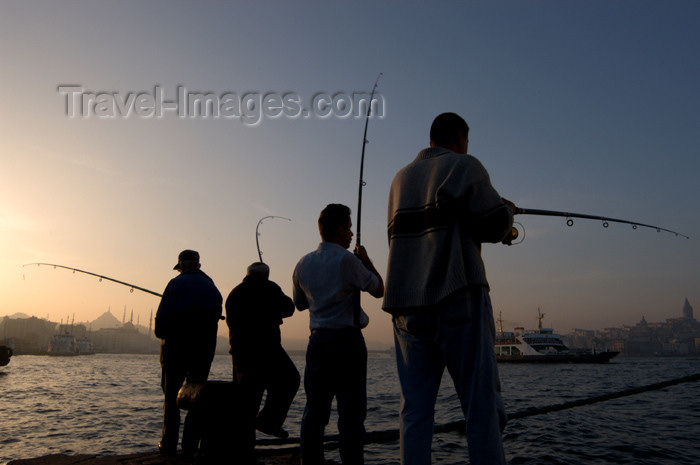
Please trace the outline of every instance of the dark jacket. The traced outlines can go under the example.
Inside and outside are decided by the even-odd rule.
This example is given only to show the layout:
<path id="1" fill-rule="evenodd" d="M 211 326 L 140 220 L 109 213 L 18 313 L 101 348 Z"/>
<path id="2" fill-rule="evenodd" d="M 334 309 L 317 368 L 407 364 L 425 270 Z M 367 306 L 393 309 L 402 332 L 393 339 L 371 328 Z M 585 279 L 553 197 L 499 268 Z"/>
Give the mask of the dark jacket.
<path id="1" fill-rule="evenodd" d="M 282 319 L 291 316 L 294 312 L 294 305 L 291 299 L 285 295 L 277 284 L 269 280 L 253 275 L 245 277 L 242 283 L 235 287 L 228 296 L 225 304 L 229 337 L 234 364 L 244 363 L 249 360 L 259 360 L 277 352 L 281 345 L 281 335 L 279 326 L 283 323 Z"/>
<path id="2" fill-rule="evenodd" d="M 206 357 L 213 356 L 215 351 L 218 322 L 222 313 L 222 297 L 211 278 L 199 269 L 191 269 L 183 272 L 169 282 L 164 291 L 155 318 L 155 336 L 163 340 L 163 347 L 168 349 L 171 354 L 188 352 Z"/>

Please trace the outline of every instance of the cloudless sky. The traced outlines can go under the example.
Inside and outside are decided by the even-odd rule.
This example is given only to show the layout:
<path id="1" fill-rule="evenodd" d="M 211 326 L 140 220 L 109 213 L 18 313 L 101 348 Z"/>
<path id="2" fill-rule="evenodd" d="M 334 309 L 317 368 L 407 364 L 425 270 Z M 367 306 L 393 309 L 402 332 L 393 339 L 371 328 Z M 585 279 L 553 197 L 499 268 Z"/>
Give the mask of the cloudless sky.
<path id="1" fill-rule="evenodd" d="M 165 100 L 174 100 L 180 86 L 192 92 L 298 95 L 306 108 L 315 94 L 370 92 L 379 72 L 383 114 L 369 121 L 362 214 L 362 240 L 380 273 L 387 269 L 386 204 L 392 176 L 427 146 L 431 120 L 444 110 L 460 113 L 471 126 L 469 150 L 484 163 L 498 192 L 521 207 L 571 211 L 649 223 L 690 235 L 690 240 L 644 228 L 580 220 L 568 228 L 564 218 L 516 217 L 525 229 L 525 242 L 516 246 L 485 245 L 483 251 L 495 312 L 502 314 L 505 330 L 517 325 L 535 327 L 538 307 L 546 314 L 544 324 L 564 333 L 575 327 L 592 329 L 679 317 L 686 298 L 700 310 L 700 222 L 697 205 L 700 164 L 700 4 L 694 1 L 284 2 L 205 2 L 0 1 L 0 53 L 2 93 L 0 116 L 0 316 L 20 312 L 54 320 L 90 321 L 109 309 L 120 320 L 125 310 L 144 326 L 159 304 L 156 297 L 70 271 L 21 266 L 33 262 L 50 262 L 92 271 L 162 293 L 181 249 L 198 249 L 203 267 L 226 297 L 256 259 L 255 228 L 261 218 L 272 214 L 293 220 L 267 219 L 260 225 L 260 244 L 272 278 L 291 296 L 291 275 L 298 258 L 318 246 L 317 216 L 326 203 L 345 203 L 356 212 L 364 116 L 264 116 L 256 125 L 234 118 L 160 116 L 67 116 L 65 85 L 125 98 L 130 94 L 163 92 Z M 362 297 L 371 320 L 366 339 L 391 342 L 391 322 L 375 298 Z M 308 335 L 307 312 L 284 321 L 283 337 L 301 339 Z"/>

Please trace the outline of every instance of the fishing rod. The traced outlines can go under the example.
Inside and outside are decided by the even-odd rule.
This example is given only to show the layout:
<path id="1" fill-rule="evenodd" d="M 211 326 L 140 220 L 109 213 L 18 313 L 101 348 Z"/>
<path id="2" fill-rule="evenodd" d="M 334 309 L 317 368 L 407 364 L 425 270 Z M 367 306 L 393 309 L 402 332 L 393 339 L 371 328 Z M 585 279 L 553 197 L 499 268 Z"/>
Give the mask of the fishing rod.
<path id="1" fill-rule="evenodd" d="M 689 239 L 689 236 L 680 233 L 672 230 L 653 225 L 627 220 L 607 217 L 603 216 L 557 211 L 537 209 L 529 209 L 516 207 L 515 214 L 560 217 L 566 218 L 566 223 L 569 227 L 573 226 L 574 222 L 573 218 L 600 220 L 604 228 L 608 228 L 610 222 L 626 224 L 630 224 L 635 231 L 639 227 L 644 227 L 654 229 L 658 232 L 664 231 L 684 238 Z M 513 240 L 517 239 L 519 235 L 518 229 L 513 227 L 511 233 L 503 242 L 508 245 L 513 244 Z M 522 242 L 521 240 L 515 244 Z"/>
<path id="2" fill-rule="evenodd" d="M 77 272 L 93 276 L 100 278 L 100 282 L 104 279 L 110 281 L 130 287 L 130 292 L 132 292 L 136 289 L 153 295 L 158 297 L 162 297 L 162 294 L 122 281 L 102 275 L 87 271 L 79 269 L 61 265 L 48 263 L 30 263 L 22 266 L 24 267 L 34 265 L 40 266 L 43 265 L 47 266 L 51 266 L 55 268 L 61 268 L 74 271 L 73 273 Z"/>
<path id="3" fill-rule="evenodd" d="M 362 196 L 362 190 L 365 183 L 363 179 L 363 173 L 365 153 L 365 147 L 368 142 L 367 135 L 368 124 L 371 113 L 372 102 L 379 80 L 383 73 L 380 72 L 374 84 L 368 104 L 365 123 L 361 156 L 360 174 L 359 181 L 358 206 L 357 211 L 356 234 L 356 245 L 361 246 L 361 218 Z"/>
<path id="4" fill-rule="evenodd" d="M 256 244 L 260 262 L 263 262 L 261 249 L 260 248 L 259 239 L 260 235 L 259 228 L 261 224 L 265 219 L 272 218 L 283 219 L 289 221 L 291 221 L 291 219 L 279 216 L 269 215 L 271 216 L 266 216 L 260 219 L 257 224 L 256 229 Z"/>

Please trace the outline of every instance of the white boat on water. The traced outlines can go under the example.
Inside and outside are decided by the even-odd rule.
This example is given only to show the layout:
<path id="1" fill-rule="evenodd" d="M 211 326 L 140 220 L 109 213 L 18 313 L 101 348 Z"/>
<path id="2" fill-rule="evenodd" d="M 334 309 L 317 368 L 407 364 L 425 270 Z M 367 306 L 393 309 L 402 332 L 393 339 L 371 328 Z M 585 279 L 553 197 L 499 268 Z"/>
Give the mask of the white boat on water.
<path id="1" fill-rule="evenodd" d="M 78 339 L 67 331 L 62 332 L 64 333 L 57 334 L 52 337 L 49 343 L 48 352 L 49 355 L 58 356 L 66 356 L 89 355 L 94 354 L 94 349 L 92 343 L 89 339 L 85 338 Z"/>
<path id="2" fill-rule="evenodd" d="M 49 355 L 69 356 L 78 355 L 77 341 L 74 335 L 71 334 L 67 332 L 57 334 L 52 337 L 49 343 L 48 352 Z"/>
<path id="3" fill-rule="evenodd" d="M 527 331 L 522 328 L 517 328 L 512 332 L 505 332 L 502 328 L 502 320 L 499 316 L 499 326 L 496 336 L 495 349 L 498 362 L 525 362 L 548 363 L 605 363 L 617 355 L 618 351 L 571 350 L 563 342 L 560 335 L 554 333 L 553 328 L 542 328 L 543 315 L 538 309 L 539 328 L 535 331 Z"/>

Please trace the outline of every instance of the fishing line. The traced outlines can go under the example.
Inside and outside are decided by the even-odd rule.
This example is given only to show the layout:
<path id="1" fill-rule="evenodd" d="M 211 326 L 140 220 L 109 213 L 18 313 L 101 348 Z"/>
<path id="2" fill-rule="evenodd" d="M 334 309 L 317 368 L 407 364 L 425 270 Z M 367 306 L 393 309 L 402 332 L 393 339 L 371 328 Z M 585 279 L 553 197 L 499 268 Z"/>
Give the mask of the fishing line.
<path id="1" fill-rule="evenodd" d="M 602 402 L 615 399 L 663 389 L 672 386 L 685 383 L 700 381 L 700 372 L 692 375 L 615 392 L 548 406 L 527 408 L 508 415 L 508 420 L 516 420 Z M 400 434 L 398 429 L 393 429 L 366 433 L 364 444 L 381 444 L 400 440 Z M 462 420 L 434 426 L 434 433 L 443 433 L 454 432 L 463 434 L 466 427 L 465 421 Z M 287 439 L 260 439 L 255 442 L 257 446 L 281 446 L 299 443 L 299 438 L 291 438 Z M 340 435 L 324 435 L 325 449 L 333 449 L 339 447 Z M 263 451 L 276 454 L 296 451 L 297 447 L 264 449 Z"/>

